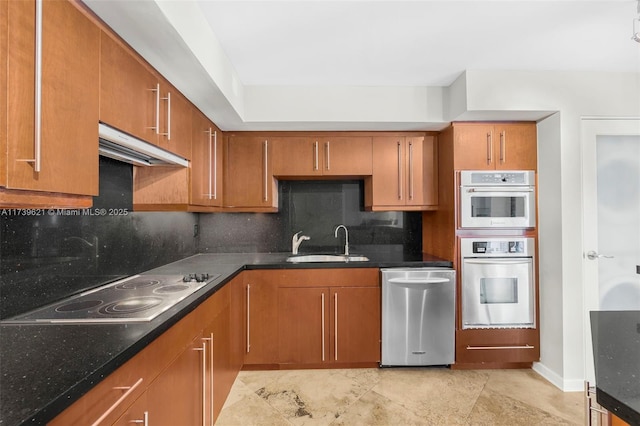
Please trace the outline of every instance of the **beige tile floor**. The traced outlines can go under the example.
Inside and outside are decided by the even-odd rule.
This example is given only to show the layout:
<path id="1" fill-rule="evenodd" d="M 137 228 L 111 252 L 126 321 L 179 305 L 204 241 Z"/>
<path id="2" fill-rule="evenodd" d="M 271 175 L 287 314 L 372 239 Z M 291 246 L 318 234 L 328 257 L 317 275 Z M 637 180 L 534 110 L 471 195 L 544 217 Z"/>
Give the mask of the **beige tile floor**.
<path id="1" fill-rule="evenodd" d="M 277 425 L 480 425 L 583 425 L 583 392 L 564 393 L 531 370 L 452 370 L 445 368 L 386 368 L 380 369 L 245 371 L 240 372 L 216 424 L 220 426 Z"/>

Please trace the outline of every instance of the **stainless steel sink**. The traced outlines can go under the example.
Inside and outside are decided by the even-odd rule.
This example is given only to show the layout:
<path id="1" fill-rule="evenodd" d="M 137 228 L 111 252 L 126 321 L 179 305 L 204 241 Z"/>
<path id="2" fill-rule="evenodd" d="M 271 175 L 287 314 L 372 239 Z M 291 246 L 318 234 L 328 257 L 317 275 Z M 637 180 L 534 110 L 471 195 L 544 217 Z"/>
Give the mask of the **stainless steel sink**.
<path id="1" fill-rule="evenodd" d="M 292 256 L 287 258 L 287 262 L 296 263 L 309 263 L 332 262 L 365 262 L 370 260 L 366 256 L 353 255 L 349 256 L 341 255 L 332 255 L 318 254 L 316 255 L 302 255 Z"/>

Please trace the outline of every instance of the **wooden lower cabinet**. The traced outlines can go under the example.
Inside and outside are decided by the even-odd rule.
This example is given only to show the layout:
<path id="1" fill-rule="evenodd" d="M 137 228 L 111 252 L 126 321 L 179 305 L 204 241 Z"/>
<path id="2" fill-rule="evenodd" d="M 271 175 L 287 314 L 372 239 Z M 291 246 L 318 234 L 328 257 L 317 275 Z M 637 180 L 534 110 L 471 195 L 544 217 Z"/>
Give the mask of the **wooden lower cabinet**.
<path id="1" fill-rule="evenodd" d="M 279 289 L 278 300 L 278 309 L 279 363 L 284 364 L 355 363 L 369 362 L 377 364 L 380 360 L 380 288 L 376 287 L 327 287 L 323 288 L 285 287 Z"/>
<path id="2" fill-rule="evenodd" d="M 515 367 L 522 367 L 538 360 L 540 356 L 539 339 L 539 330 L 535 329 L 474 329 L 470 330 L 456 330 L 456 363 L 452 368 L 474 368 L 506 366 L 510 364 Z"/>
<path id="3" fill-rule="evenodd" d="M 244 337 L 244 366 L 278 364 L 278 287 L 279 271 L 250 270 L 243 273 L 244 277 Z"/>
<path id="4" fill-rule="evenodd" d="M 143 421 L 145 416 L 151 425 L 213 425 L 223 406 L 230 389 L 242 364 L 241 341 L 231 335 L 242 331 L 237 324 L 242 324 L 242 309 L 231 312 L 231 306 L 241 306 L 242 278 L 235 278 L 134 357 L 111 374 L 48 424 L 58 426 L 93 424 L 98 420 L 100 425 L 123 425 Z"/>

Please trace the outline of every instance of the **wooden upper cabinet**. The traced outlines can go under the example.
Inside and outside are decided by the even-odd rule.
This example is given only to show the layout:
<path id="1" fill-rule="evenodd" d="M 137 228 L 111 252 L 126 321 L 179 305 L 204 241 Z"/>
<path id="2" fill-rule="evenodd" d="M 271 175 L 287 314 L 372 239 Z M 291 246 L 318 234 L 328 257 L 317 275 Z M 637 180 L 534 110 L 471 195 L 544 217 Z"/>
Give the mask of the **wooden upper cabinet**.
<path id="1" fill-rule="evenodd" d="M 365 206 L 372 210 L 422 210 L 436 207 L 438 202 L 437 159 L 437 146 L 434 136 L 379 136 L 373 138 L 373 176 L 365 181 Z"/>
<path id="2" fill-rule="evenodd" d="M 6 186 L 7 172 L 7 158 L 5 154 L 7 151 L 7 87 L 7 48 L 8 26 L 7 18 L 8 14 L 8 2 L 2 1 L 0 4 L 0 187 Z"/>
<path id="3" fill-rule="evenodd" d="M 269 138 L 273 146 L 273 157 L 272 164 L 274 176 L 279 177 L 342 176 L 347 177 L 369 176 L 372 172 L 372 138 L 367 136 L 348 136 L 306 135 L 304 136 L 281 136 Z"/>
<path id="4" fill-rule="evenodd" d="M 2 61 L 8 61 L 0 73 L 2 97 L 6 96 L 7 106 L 0 109 L 1 122 L 7 124 L 7 134 L 0 133 L 0 144 L 7 146 L 0 166 L 7 174 L 0 181 L 6 188 L 88 196 L 98 194 L 98 117 L 99 95 L 98 87 L 100 31 L 73 3 L 64 1 L 42 1 L 41 44 L 42 54 L 41 73 L 36 72 L 36 3 L 31 1 L 2 2 L 1 8 L 7 11 L 0 14 Z M 41 104 L 39 139 L 36 134 L 36 107 Z M 41 82 L 41 96 L 36 96 L 37 81 Z M 1 193 L 0 204 L 5 202 L 7 193 Z M 91 197 L 85 197 L 86 202 L 91 206 Z M 39 165 L 35 161 L 39 151 Z"/>
<path id="5" fill-rule="evenodd" d="M 224 207 L 258 209 L 255 211 L 275 211 L 278 205 L 277 196 L 277 185 L 271 170 L 271 144 L 269 139 L 260 136 L 232 135 L 226 138 L 224 149 L 225 156 L 224 197 Z"/>
<path id="6" fill-rule="evenodd" d="M 277 177 L 302 177 L 321 176 L 323 167 L 321 145 L 316 139 L 308 136 L 284 136 L 270 138 L 273 153 L 272 164 L 273 175 Z"/>
<path id="7" fill-rule="evenodd" d="M 192 124 L 192 138 L 190 201 L 191 205 L 212 206 L 222 206 L 223 194 L 223 141 L 222 132 L 198 110 L 193 109 Z"/>
<path id="8" fill-rule="evenodd" d="M 459 170 L 537 170 L 537 135 L 535 123 L 453 123 L 454 152 L 454 169 Z"/>
<path id="9" fill-rule="evenodd" d="M 160 122 L 160 102 L 159 79 L 123 45 L 106 32 L 102 32 L 100 50 L 100 121 L 139 138 L 150 143 L 157 144 Z"/>
<path id="10" fill-rule="evenodd" d="M 160 129 L 157 141 L 158 146 L 174 153 L 188 159 L 191 159 L 192 127 L 192 112 L 195 108 L 190 103 L 183 95 L 167 82 L 161 79 L 160 82 L 161 99 L 160 114 Z"/>

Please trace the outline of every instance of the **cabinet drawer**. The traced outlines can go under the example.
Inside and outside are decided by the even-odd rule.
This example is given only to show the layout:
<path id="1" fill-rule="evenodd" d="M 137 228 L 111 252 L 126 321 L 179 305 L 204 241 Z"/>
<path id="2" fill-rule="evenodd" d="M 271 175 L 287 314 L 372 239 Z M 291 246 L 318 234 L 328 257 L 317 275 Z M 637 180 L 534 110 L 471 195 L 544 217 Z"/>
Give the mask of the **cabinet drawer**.
<path id="1" fill-rule="evenodd" d="M 538 330 L 532 329 L 483 329 L 479 330 L 458 330 L 456 336 L 456 363 L 524 363 L 537 361 L 539 357 L 539 343 Z"/>
<path id="2" fill-rule="evenodd" d="M 102 417 L 102 424 L 113 424 L 143 392 L 150 382 L 148 352 L 143 351 L 115 371 L 98 384 L 71 406 L 54 419 L 49 425 L 54 426 L 64 426 L 74 424 L 92 424 Z"/>

